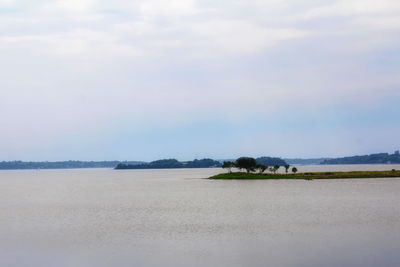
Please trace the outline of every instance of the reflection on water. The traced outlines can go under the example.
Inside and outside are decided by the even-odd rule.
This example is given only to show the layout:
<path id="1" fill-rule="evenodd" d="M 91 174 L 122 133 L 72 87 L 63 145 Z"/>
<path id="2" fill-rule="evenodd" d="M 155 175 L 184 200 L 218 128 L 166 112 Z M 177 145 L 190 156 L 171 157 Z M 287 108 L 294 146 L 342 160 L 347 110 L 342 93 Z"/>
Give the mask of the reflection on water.
<path id="1" fill-rule="evenodd" d="M 0 266 L 203 266 L 400 266 L 400 179 L 370 179 L 328 180 L 220 181 L 201 179 L 223 171 L 218 169 L 173 170 L 56 170 L 34 171 L 0 171 Z M 300 171 L 312 171 L 400 169 L 400 165 L 355 165 L 349 166 L 299 166 Z"/>

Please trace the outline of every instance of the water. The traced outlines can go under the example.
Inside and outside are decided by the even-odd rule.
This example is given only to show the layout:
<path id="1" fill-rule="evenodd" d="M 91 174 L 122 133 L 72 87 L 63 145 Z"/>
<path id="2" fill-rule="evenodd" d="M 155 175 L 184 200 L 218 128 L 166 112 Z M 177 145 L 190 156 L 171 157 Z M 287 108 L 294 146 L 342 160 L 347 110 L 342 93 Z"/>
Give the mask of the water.
<path id="1" fill-rule="evenodd" d="M 218 169 L 168 170 L 127 170 L 121 171 L 97 169 L 85 170 L 0 171 L 0 266 L 69 266 L 73 267 L 104 266 L 270 266 L 400 266 L 400 179 L 301 180 L 270 180 L 244 181 L 212 180 L 200 179 L 223 171 Z M 400 169 L 400 165 L 361 165 L 355 166 L 299 166 L 300 171 Z"/>

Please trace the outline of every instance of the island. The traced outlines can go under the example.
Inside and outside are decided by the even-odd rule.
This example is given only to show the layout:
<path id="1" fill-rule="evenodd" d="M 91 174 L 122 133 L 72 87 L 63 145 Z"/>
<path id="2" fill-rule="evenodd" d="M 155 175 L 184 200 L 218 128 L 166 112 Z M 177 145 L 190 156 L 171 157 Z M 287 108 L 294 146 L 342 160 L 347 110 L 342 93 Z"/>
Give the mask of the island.
<path id="1" fill-rule="evenodd" d="M 220 162 L 210 159 L 203 159 L 199 160 L 197 159 L 190 161 L 181 162 L 175 159 L 161 159 L 163 160 L 158 160 L 147 163 L 137 164 L 130 164 L 120 163 L 114 168 L 118 170 L 129 169 L 166 169 L 187 168 L 216 168 L 222 166 Z"/>
<path id="2" fill-rule="evenodd" d="M 197 159 L 190 161 L 179 161 L 176 159 L 163 159 L 154 161 L 147 163 L 136 164 L 132 164 L 120 163 L 114 168 L 118 170 L 129 169 L 164 169 L 187 168 L 217 168 L 224 167 L 220 160 L 215 160 L 206 158 L 204 159 Z M 259 164 L 265 166 L 269 165 L 272 166 L 278 166 L 276 165 L 283 166 L 288 164 L 280 158 L 263 156 L 258 158 L 254 160 Z"/>
<path id="3" fill-rule="evenodd" d="M 279 165 L 275 165 L 271 167 L 258 163 L 256 159 L 249 157 L 240 157 L 235 162 L 229 161 L 225 161 L 221 166 L 229 172 L 227 173 L 220 174 L 209 177 L 209 179 L 284 179 L 303 179 L 307 180 L 320 179 L 334 179 L 357 178 L 377 178 L 400 177 L 400 170 L 395 170 L 395 169 L 383 171 L 362 171 L 340 172 L 309 172 L 299 173 L 297 167 L 292 167 L 288 164 L 284 165 L 285 173 L 276 173 L 283 166 Z M 233 172 L 232 169 L 237 169 L 239 172 Z M 269 171 L 269 174 L 264 172 Z M 245 169 L 245 172 L 241 171 Z"/>
<path id="4" fill-rule="evenodd" d="M 364 171 L 342 172 L 312 172 L 283 174 L 257 173 L 249 173 L 239 172 L 225 173 L 212 176 L 207 179 L 247 179 L 251 180 L 262 179 L 300 179 L 304 180 L 325 179 L 330 179 L 369 178 L 400 178 L 400 170 L 391 170 L 387 171 Z"/>

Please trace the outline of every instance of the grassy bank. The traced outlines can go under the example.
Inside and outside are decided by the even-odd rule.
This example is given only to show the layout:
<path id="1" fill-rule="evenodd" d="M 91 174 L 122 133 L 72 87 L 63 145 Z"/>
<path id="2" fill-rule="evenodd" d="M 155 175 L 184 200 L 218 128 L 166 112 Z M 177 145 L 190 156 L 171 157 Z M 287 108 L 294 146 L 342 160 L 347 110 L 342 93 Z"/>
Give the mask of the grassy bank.
<path id="1" fill-rule="evenodd" d="M 237 172 L 231 173 L 225 173 L 216 175 L 209 178 L 210 179 L 302 179 L 306 180 L 319 179 L 337 179 L 360 178 L 375 178 L 400 177 L 400 170 L 393 170 L 391 171 L 363 171 L 341 172 L 311 172 L 291 174 L 274 174 L 266 173 L 268 174 L 250 173 Z"/>

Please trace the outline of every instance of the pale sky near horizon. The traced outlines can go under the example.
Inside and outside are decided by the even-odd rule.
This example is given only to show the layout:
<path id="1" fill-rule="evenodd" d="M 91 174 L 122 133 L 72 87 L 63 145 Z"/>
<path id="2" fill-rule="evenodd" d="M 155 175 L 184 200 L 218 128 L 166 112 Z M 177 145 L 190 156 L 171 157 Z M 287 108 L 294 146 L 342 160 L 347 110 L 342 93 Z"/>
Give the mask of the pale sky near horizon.
<path id="1" fill-rule="evenodd" d="M 164 158 L 192 159 L 197 158 L 232 158 L 240 156 L 331 157 L 394 151 L 400 148 L 400 4 L 399 0 L 254 0 L 250 1 L 170 0 L 34 0 L 0 0 L 0 160 L 150 160 Z"/>

